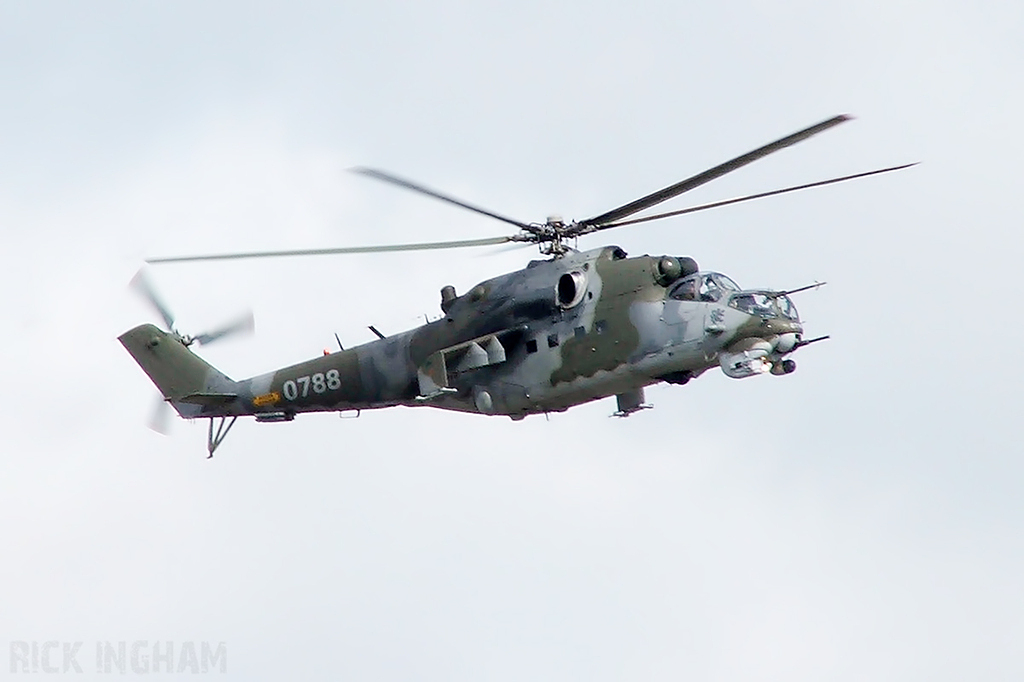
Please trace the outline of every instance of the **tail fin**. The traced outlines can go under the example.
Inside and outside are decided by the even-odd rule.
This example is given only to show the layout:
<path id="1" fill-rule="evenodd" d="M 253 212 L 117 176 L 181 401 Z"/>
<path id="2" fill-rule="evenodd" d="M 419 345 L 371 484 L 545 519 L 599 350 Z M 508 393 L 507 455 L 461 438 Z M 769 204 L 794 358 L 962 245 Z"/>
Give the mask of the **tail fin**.
<path id="1" fill-rule="evenodd" d="M 160 390 L 164 397 L 184 417 L 194 417 L 204 412 L 203 407 L 232 402 L 235 398 L 235 383 L 230 379 L 193 353 L 176 337 L 150 324 L 143 324 L 120 335 L 119 340 Z"/>

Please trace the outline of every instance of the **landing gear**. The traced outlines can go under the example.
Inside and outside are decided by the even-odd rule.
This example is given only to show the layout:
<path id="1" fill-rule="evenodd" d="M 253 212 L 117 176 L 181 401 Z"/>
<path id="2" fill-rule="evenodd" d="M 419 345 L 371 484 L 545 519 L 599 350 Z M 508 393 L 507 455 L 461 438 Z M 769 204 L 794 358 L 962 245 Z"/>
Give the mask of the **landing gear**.
<path id="1" fill-rule="evenodd" d="M 645 397 L 644 390 L 642 387 L 636 390 L 623 393 L 616 395 L 618 409 L 612 416 L 623 418 L 641 410 L 653 408 L 653 405 L 645 404 Z"/>
<path id="2" fill-rule="evenodd" d="M 208 442 L 208 459 L 213 457 L 213 454 L 223 441 L 234 424 L 238 417 L 233 415 L 228 422 L 228 417 L 209 417 Z M 214 419 L 220 419 L 215 433 L 214 424 Z"/>

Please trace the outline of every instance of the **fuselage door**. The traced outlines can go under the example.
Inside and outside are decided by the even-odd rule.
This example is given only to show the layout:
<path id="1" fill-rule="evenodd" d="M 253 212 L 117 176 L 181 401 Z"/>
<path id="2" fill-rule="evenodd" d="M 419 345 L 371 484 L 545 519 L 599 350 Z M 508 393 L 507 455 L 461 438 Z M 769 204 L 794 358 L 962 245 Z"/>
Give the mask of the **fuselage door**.
<path id="1" fill-rule="evenodd" d="M 675 344 L 685 347 L 695 347 L 700 344 L 704 335 L 704 326 L 707 309 L 707 303 L 701 301 L 698 290 L 701 279 L 699 275 L 693 275 L 682 280 L 671 289 L 666 300 L 664 312 L 664 320 L 669 327 L 672 339 Z"/>

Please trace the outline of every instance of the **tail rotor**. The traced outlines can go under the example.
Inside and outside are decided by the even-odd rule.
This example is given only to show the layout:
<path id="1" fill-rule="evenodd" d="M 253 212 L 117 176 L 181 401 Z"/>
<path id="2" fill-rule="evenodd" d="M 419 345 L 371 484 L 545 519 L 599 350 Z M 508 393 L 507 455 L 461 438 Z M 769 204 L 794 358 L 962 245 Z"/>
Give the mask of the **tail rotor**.
<path id="1" fill-rule="evenodd" d="M 184 334 L 177 329 L 174 315 L 159 295 L 146 274 L 145 269 L 140 269 L 130 282 L 129 286 L 141 296 L 160 316 L 164 322 L 167 330 L 173 334 L 181 343 L 187 347 L 193 344 L 204 345 L 238 334 L 252 334 L 255 330 L 254 317 L 252 311 L 248 311 L 235 320 L 212 331 L 195 335 Z"/>
<path id="2" fill-rule="evenodd" d="M 246 312 L 234 320 L 210 331 L 195 335 L 183 334 L 177 327 L 174 315 L 158 293 L 144 269 L 140 269 L 129 283 L 129 287 L 143 298 L 163 320 L 166 330 L 186 348 L 194 344 L 202 346 L 234 336 L 254 334 L 255 330 L 254 316 L 251 310 Z M 172 409 L 165 396 L 160 396 L 155 403 L 148 424 L 149 429 L 167 436 L 171 429 Z"/>

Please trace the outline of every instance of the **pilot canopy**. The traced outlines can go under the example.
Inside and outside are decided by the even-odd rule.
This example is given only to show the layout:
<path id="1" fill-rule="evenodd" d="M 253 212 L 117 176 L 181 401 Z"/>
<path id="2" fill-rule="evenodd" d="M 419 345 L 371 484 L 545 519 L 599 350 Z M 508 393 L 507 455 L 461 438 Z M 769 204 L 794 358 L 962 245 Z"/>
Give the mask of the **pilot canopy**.
<path id="1" fill-rule="evenodd" d="M 739 286 L 727 276 L 714 272 L 703 272 L 688 276 L 675 285 L 669 293 L 669 297 L 676 300 L 690 301 L 717 302 L 727 295 L 740 290 Z"/>

